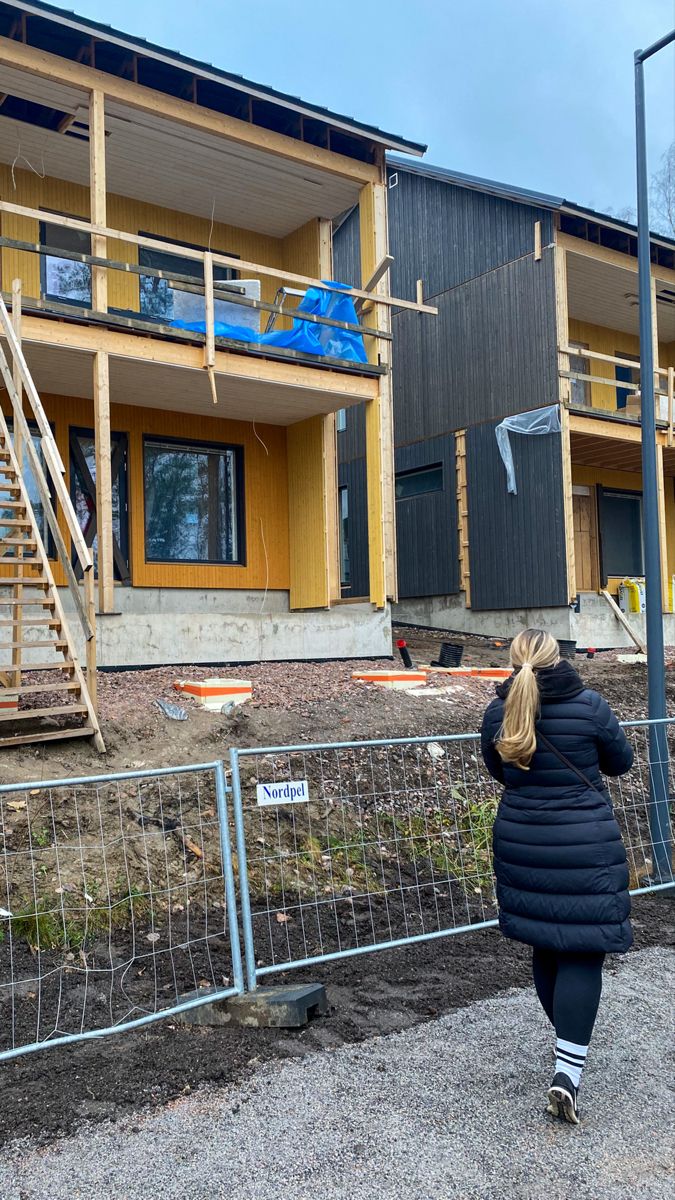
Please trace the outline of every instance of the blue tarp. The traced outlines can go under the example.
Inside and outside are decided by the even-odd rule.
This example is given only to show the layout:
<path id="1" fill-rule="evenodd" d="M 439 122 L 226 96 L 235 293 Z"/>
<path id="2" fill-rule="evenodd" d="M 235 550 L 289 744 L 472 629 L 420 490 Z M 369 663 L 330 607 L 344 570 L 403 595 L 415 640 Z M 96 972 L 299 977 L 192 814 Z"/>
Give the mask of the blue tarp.
<path id="1" fill-rule="evenodd" d="M 362 334 L 321 324 L 317 324 L 294 318 L 291 329 L 261 334 L 244 326 L 215 321 L 215 336 L 266 346 L 297 350 L 309 354 L 363 363 L 368 362 Z M 348 285 L 330 281 L 323 281 L 333 290 L 329 291 L 318 288 L 309 288 L 298 306 L 298 311 L 330 318 L 352 324 L 359 324 L 352 297 L 340 291 Z M 205 321 L 189 322 L 174 319 L 171 323 L 174 327 L 205 334 Z"/>

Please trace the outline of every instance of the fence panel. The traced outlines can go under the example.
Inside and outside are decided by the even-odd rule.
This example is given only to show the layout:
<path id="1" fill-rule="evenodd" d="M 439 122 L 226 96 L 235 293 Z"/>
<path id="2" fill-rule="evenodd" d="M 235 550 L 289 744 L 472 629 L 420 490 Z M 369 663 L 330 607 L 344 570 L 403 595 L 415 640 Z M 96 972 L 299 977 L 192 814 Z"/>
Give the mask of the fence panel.
<path id="1" fill-rule="evenodd" d="M 243 988 L 223 765 L 219 764 L 6 786 L 0 789 L 0 1058 L 139 1026 L 213 998 L 240 993 Z M 202 994 L 187 1002 L 185 995 L 200 989 Z"/>
<path id="2" fill-rule="evenodd" d="M 236 822 L 248 986 L 254 987 L 256 979 L 281 970 L 496 924 L 497 910 L 492 871 L 491 828 L 501 791 L 483 767 L 478 734 L 231 751 L 233 802 Z M 610 789 L 625 839 L 633 892 L 673 886 L 672 881 L 653 877 L 652 829 L 650 833 L 648 723 L 625 727 L 635 749 L 635 765 L 628 777 L 610 781 Z M 671 829 L 660 831 L 664 844 L 672 845 Z M 670 750 L 671 794 L 675 791 Z"/>

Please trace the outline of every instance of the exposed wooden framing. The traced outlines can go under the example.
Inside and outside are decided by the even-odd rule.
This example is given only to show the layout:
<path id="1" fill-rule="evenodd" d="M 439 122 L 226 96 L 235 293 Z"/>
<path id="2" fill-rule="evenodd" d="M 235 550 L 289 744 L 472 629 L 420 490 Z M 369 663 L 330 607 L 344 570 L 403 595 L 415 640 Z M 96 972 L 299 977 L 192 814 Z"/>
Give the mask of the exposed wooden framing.
<path id="1" fill-rule="evenodd" d="M 571 462 L 570 423 L 568 408 L 571 399 L 570 366 L 569 354 L 558 350 L 561 435 L 563 498 L 568 594 L 569 603 L 576 596 L 576 575 L 574 541 L 574 521 Z M 554 250 L 556 305 L 556 321 L 558 346 L 567 346 L 569 341 L 569 326 L 566 257 L 565 250 L 560 244 L 556 244 Z"/>
<path id="2" fill-rule="evenodd" d="M 333 603 L 341 600 L 341 580 L 340 565 L 338 469 L 336 413 L 332 412 L 323 418 L 324 476 L 325 525 L 326 530 L 328 585 L 329 602 Z M 319 219 L 319 273 L 322 278 L 333 279 L 332 225 L 329 220 Z"/>
<path id="3" fill-rule="evenodd" d="M 584 413 L 579 410 L 571 410 L 569 414 L 570 428 L 573 432 L 578 432 L 606 439 L 632 442 L 641 443 L 641 431 L 640 426 L 619 420 L 613 421 Z M 657 441 L 660 435 L 657 430 Z"/>
<path id="4" fill-rule="evenodd" d="M 106 352 L 100 351 L 94 356 L 93 370 L 96 479 L 96 500 L 98 551 L 98 575 L 99 609 L 102 613 L 114 612 L 114 569 L 111 458 L 109 358 Z"/>
<path id="5" fill-rule="evenodd" d="M 50 214 L 49 224 L 98 235 L 135 245 L 160 250 L 167 253 L 176 253 L 176 247 L 159 239 L 146 237 L 94 224 L 78 218 Z M 255 263 L 220 253 L 212 252 L 213 264 L 274 278 L 281 278 L 289 283 L 329 290 L 329 286 L 322 280 L 303 275 L 291 273 L 282 266 L 273 267 Z M 438 315 L 438 308 L 394 297 L 378 290 L 376 304 Z M 40 210 L 0 201 L 0 212 L 6 212 L 32 220 L 44 220 L 44 213 Z M 346 288 L 340 290 L 356 299 L 373 300 L 375 296 L 365 288 Z M 195 250 L 181 245 L 180 256 L 203 263 L 206 251 Z"/>
<path id="6" fill-rule="evenodd" d="M 396 532 L 395 527 L 393 407 L 392 400 L 391 377 L 389 373 L 380 377 L 378 398 L 367 404 L 365 417 L 370 599 L 379 608 L 383 608 L 388 599 L 397 600 Z M 360 194 L 360 235 L 362 272 L 369 281 L 388 255 L 388 243 L 386 205 L 386 185 L 382 182 L 365 186 Z M 389 366 L 389 342 L 377 343 L 375 339 L 365 338 L 369 360 Z M 377 324 L 389 328 L 390 312 L 379 304 L 384 281 L 381 277 L 376 286 L 377 306 Z"/>
<path id="7" fill-rule="evenodd" d="M 664 453 L 662 444 L 656 446 L 657 488 L 660 554 L 662 593 L 662 610 L 665 614 L 670 611 L 670 593 L 668 575 L 668 553 L 664 473 Z"/>
<path id="8" fill-rule="evenodd" d="M 606 601 L 619 622 L 629 635 L 636 646 L 641 653 L 646 654 L 648 649 L 645 644 L 633 628 L 628 620 L 614 599 L 606 589 L 602 589 L 600 593 Z"/>
<path id="9" fill-rule="evenodd" d="M 95 90 L 90 93 L 89 104 L 90 191 L 90 212 L 92 225 L 105 228 L 107 221 L 106 181 L 106 162 L 104 96 L 101 91 Z M 92 269 L 92 307 L 99 312 L 106 312 L 108 305 L 107 269 L 95 265 Z M 107 251 L 107 238 L 97 233 L 92 235 L 92 252 L 94 256 L 105 258 Z"/>
<path id="10" fill-rule="evenodd" d="M 541 221 L 537 220 L 534 224 L 534 257 L 535 261 L 540 261 L 542 257 L 542 230 Z"/>
<path id="11" fill-rule="evenodd" d="M 13 590 L 13 597 L 16 602 L 13 612 L 14 623 L 12 640 L 15 644 L 12 650 L 12 676 L 15 686 L 21 686 L 21 648 L 19 644 L 22 628 L 22 611 L 23 585 L 17 584 Z M 12 405 L 15 416 L 13 424 L 14 450 L 20 469 L 23 462 L 23 446 L 21 424 L 16 418 L 16 409 L 23 411 L 22 386 L 21 376 L 15 361 L 13 367 L 13 377 L 15 392 Z M 17 342 L 21 346 L 22 316 L 22 288 L 20 278 L 12 281 L 12 307 L 11 311 L 12 323 Z M 23 556 L 20 548 L 17 552 L 17 560 L 20 561 Z"/>
<path id="12" fill-rule="evenodd" d="M 675 404 L 675 367 L 668 367 L 668 446 L 673 445 L 673 419 L 675 415 L 673 411 Z"/>
<path id="13" fill-rule="evenodd" d="M 419 278 L 416 282 L 416 297 L 418 304 L 422 304 L 424 302 L 423 297 L 423 280 Z"/>
<path id="14" fill-rule="evenodd" d="M 593 383 L 604 385 L 616 390 L 617 386 L 617 380 L 613 378 L 592 375 L 585 373 L 561 369 L 559 373 L 562 378 L 572 380 L 583 380 L 584 382 Z M 628 381 L 625 382 L 621 381 L 618 386 L 623 390 L 630 391 L 634 394 L 639 394 L 640 389 L 638 384 L 633 384 Z M 635 367 L 637 363 L 630 364 Z"/>
<path id="15" fill-rule="evenodd" d="M 610 355 L 581 347 L 572 347 L 564 345 L 559 348 L 562 353 L 571 354 L 575 356 L 606 362 L 616 365 L 634 368 L 639 364 L 634 360 L 627 359 L 614 355 Z M 668 368 L 657 368 L 659 376 L 667 374 Z M 606 378 L 602 380 L 616 386 L 618 380 Z M 621 388 L 625 387 L 622 381 Z"/>
<path id="16" fill-rule="evenodd" d="M 556 245 L 570 252 L 594 259 L 630 272 L 636 275 L 638 270 L 637 259 L 625 253 L 582 240 L 571 235 L 556 231 Z M 675 284 L 675 270 L 651 263 L 651 273 L 653 277 L 666 283 Z"/>
<path id="17" fill-rule="evenodd" d="M 137 110 L 161 116 L 194 130 L 216 134 L 236 143 L 251 146 L 281 158 L 312 166 L 363 184 L 380 179 L 380 167 L 363 162 L 211 110 L 124 79 L 16 42 L 0 38 L 0 61 L 41 77 L 89 91 L 98 89 L 103 95 Z"/>
<path id="18" fill-rule="evenodd" d="M 455 441 L 457 484 L 457 516 L 460 586 L 465 595 L 465 605 L 467 609 L 471 607 L 469 544 L 468 502 L 468 486 L 466 452 L 466 430 L 456 432 Z"/>

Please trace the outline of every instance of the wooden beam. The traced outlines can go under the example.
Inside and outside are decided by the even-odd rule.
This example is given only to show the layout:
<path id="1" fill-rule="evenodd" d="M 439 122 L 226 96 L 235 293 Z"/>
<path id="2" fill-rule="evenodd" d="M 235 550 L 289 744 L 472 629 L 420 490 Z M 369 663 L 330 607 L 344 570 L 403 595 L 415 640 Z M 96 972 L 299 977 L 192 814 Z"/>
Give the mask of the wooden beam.
<path id="1" fill-rule="evenodd" d="M 107 222 L 105 123 L 104 96 L 100 90 L 90 92 L 89 105 L 90 192 L 90 212 L 92 225 L 105 227 Z M 92 268 L 92 307 L 99 312 L 106 312 L 108 305 L 107 269 L 97 266 Z M 94 256 L 106 258 L 107 250 L 107 238 L 100 234 L 93 234 L 91 250 Z"/>
<path id="2" fill-rule="evenodd" d="M 108 227 L 95 226 L 90 222 L 74 217 L 66 217 L 50 213 L 49 224 L 57 226 L 100 235 L 134 245 L 158 250 L 168 253 L 176 253 L 175 244 L 171 245 L 159 239 L 137 235 Z M 291 273 L 282 267 L 273 267 L 248 261 L 229 255 L 213 252 L 212 258 L 215 265 L 228 267 L 238 271 L 268 277 L 284 279 L 288 283 L 296 283 L 306 287 L 330 290 L 329 286 L 321 280 L 308 276 Z M 425 313 L 429 315 L 438 315 L 438 308 L 430 305 L 422 305 L 378 291 L 377 304 Z M 0 212 L 5 212 L 31 220 L 44 221 L 44 211 L 0 201 Z M 180 256 L 203 263 L 205 252 L 180 245 Z M 341 289 L 342 294 L 369 301 L 374 299 L 373 294 L 364 289 L 350 288 Z"/>
<path id="3" fill-rule="evenodd" d="M 203 349 L 201 345 L 180 344 L 149 337 L 141 340 L 134 334 L 116 330 L 55 321 L 46 321 L 43 317 L 26 315 L 23 322 L 24 344 L 37 344 L 76 349 L 91 353 L 104 350 L 114 357 L 150 362 L 203 372 Z M 353 375 L 326 369 L 317 370 L 298 361 L 278 361 L 217 348 L 215 369 L 218 374 L 265 383 L 302 388 L 336 396 L 336 407 L 344 406 L 340 402 L 343 398 L 353 402 L 370 399 L 378 393 L 378 377 Z"/>
<path id="4" fill-rule="evenodd" d="M 667 439 L 669 448 L 673 446 L 674 439 L 673 426 L 675 399 L 675 367 L 668 367 L 667 387 L 668 409 L 668 428 Z"/>
<path id="5" fill-rule="evenodd" d="M 574 531 L 574 517 L 569 413 L 566 407 L 562 406 L 560 411 L 561 427 L 561 445 L 564 521 L 567 567 L 568 599 L 570 603 L 577 594 Z"/>
<path id="6" fill-rule="evenodd" d="M 114 572 L 111 451 L 109 361 L 105 351 L 98 351 L 94 357 L 93 374 L 96 478 L 96 502 L 97 524 L 99 611 L 103 613 L 114 612 Z"/>
<path id="7" fill-rule="evenodd" d="M 371 602 L 381 609 L 385 606 L 388 598 L 395 601 L 398 595 L 397 576 L 394 482 L 394 446 L 391 374 L 380 376 L 377 399 L 367 403 L 365 415 L 368 531 L 370 591 Z M 362 189 L 359 202 L 361 264 L 364 277 L 371 279 L 388 254 L 388 241 L 386 207 L 386 187 L 384 183 L 368 185 Z M 389 343 L 365 338 L 369 361 L 389 365 Z M 376 284 L 377 310 L 376 324 L 389 329 L 390 311 L 378 303 L 383 287 L 383 278 Z"/>
<path id="8" fill-rule="evenodd" d="M 366 163 L 205 108 L 136 83 L 38 49 L 0 38 L 0 61 L 40 77 L 88 91 L 99 90 L 105 96 L 139 111 L 162 117 L 194 130 L 215 134 L 236 144 L 249 146 L 283 159 L 316 168 L 351 180 L 359 185 L 378 180 L 382 174 L 378 165 Z"/>
<path id="9" fill-rule="evenodd" d="M 587 416 L 579 411 L 569 410 L 570 431 L 596 436 L 604 439 L 636 443 L 641 443 L 641 426 L 618 420 L 609 420 L 599 417 Z M 657 431 L 657 440 L 661 432 Z"/>
<path id="10" fill-rule="evenodd" d="M 600 593 L 606 601 L 619 622 L 629 635 L 636 646 L 641 653 L 647 654 L 647 647 L 637 634 L 616 602 L 606 589 L 602 589 Z"/>
<path id="11" fill-rule="evenodd" d="M 205 252 L 204 257 L 204 286 L 205 308 L 205 337 L 204 366 L 211 369 L 215 366 L 216 353 L 215 348 L 215 318 L 214 289 L 213 256 L 211 252 Z"/>
<path id="12" fill-rule="evenodd" d="M 336 413 L 329 413 L 323 419 L 324 489 L 325 521 L 327 549 L 328 590 L 330 603 L 341 600 L 341 581 L 340 560 L 338 466 Z M 319 245 L 319 275 L 325 279 L 333 279 L 332 223 L 326 219 L 319 219 L 318 241 Z"/>
<path id="13" fill-rule="evenodd" d="M 541 221 L 537 220 L 534 224 L 534 257 L 535 261 L 540 261 L 542 257 L 542 230 Z"/>

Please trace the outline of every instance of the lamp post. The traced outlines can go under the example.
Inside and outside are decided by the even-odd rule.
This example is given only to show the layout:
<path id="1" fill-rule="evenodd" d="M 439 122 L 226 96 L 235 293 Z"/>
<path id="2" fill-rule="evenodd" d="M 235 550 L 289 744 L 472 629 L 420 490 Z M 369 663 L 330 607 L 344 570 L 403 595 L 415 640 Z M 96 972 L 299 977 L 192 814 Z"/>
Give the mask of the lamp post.
<path id="1" fill-rule="evenodd" d="M 669 761 L 666 726 L 662 723 L 667 716 L 666 702 L 657 467 L 650 241 L 644 81 L 644 62 L 675 41 L 674 30 L 646 49 L 635 52 L 635 88 L 639 301 L 640 370 L 642 437 L 643 507 L 646 601 L 648 698 L 648 715 L 651 721 L 660 722 L 649 726 L 650 828 L 653 862 L 652 876 L 655 884 L 666 884 L 673 880 L 672 851 L 669 805 Z"/>

